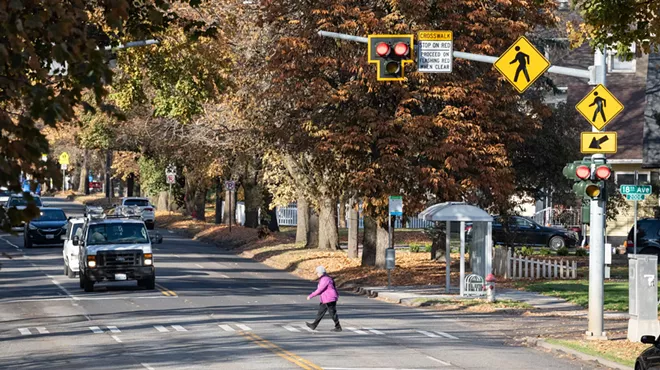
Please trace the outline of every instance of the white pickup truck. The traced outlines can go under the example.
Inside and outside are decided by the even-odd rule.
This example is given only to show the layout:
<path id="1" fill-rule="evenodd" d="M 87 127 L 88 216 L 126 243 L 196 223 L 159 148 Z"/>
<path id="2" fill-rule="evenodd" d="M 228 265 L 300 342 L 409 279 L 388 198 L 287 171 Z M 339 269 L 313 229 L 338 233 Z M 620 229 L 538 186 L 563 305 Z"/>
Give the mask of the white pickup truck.
<path id="1" fill-rule="evenodd" d="M 80 239 L 82 237 L 83 227 L 85 219 L 81 218 L 70 218 L 68 221 L 66 234 L 63 248 L 63 252 L 64 275 L 74 279 L 79 270 L 79 262 L 78 257 L 79 251 L 77 246 L 73 244 L 73 237 L 76 236 Z"/>
<path id="2" fill-rule="evenodd" d="M 149 230 L 153 230 L 155 226 L 155 208 L 150 202 L 148 198 L 136 197 L 126 197 L 121 199 L 121 204 L 115 208 L 115 214 L 120 215 L 130 216 L 132 212 L 132 209 L 137 209 L 138 213 L 142 215 L 142 219 Z"/>

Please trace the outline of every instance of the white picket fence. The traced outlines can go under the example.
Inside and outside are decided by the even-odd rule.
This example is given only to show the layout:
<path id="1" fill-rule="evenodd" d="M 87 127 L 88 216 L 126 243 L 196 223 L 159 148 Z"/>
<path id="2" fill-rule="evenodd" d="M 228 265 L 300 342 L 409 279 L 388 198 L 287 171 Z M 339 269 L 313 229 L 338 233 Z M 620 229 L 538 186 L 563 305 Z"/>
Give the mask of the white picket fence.
<path id="1" fill-rule="evenodd" d="M 283 226 L 297 226 L 297 207 L 294 205 L 290 205 L 286 207 L 277 207 L 277 212 L 278 225 Z M 428 228 L 433 226 L 433 222 L 413 217 L 408 217 L 405 227 L 407 229 L 419 229 Z M 404 228 L 401 219 L 397 218 L 394 223 L 394 228 Z M 359 228 L 363 228 L 363 219 L 360 215 L 359 220 Z M 347 225 L 348 223 L 349 215 L 348 208 L 345 217 Z"/>
<path id="2" fill-rule="evenodd" d="M 520 256 L 515 254 L 510 250 L 506 253 L 504 249 L 497 248 L 496 253 L 502 255 L 505 253 L 506 261 L 505 269 L 507 278 L 514 279 L 577 279 L 577 262 L 565 260 L 543 260 L 536 258 Z"/>

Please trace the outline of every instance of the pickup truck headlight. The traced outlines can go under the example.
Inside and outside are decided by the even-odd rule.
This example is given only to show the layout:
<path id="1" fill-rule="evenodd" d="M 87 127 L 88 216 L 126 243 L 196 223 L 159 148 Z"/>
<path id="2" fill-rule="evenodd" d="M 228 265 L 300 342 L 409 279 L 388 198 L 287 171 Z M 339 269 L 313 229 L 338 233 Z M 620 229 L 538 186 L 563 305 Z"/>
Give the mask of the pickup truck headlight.
<path id="1" fill-rule="evenodd" d="M 153 265 L 153 258 L 151 253 L 147 254 L 144 254 L 144 264 L 145 266 L 149 266 Z"/>
<path id="2" fill-rule="evenodd" d="M 87 256 L 87 264 L 89 268 L 95 268 L 96 266 L 96 262 L 95 257 L 97 256 Z"/>

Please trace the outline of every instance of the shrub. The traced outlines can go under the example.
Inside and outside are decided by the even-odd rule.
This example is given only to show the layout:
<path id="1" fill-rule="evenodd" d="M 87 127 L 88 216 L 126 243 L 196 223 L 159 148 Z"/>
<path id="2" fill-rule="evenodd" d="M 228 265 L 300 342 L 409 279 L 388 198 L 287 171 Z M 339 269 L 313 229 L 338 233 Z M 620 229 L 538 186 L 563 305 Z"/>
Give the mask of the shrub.
<path id="1" fill-rule="evenodd" d="M 419 253 L 420 251 L 421 245 L 418 243 L 412 243 L 409 245 L 409 249 L 411 253 Z"/>
<path id="2" fill-rule="evenodd" d="M 430 253 L 432 248 L 432 245 L 430 244 L 426 244 L 424 248 L 424 251 L 428 253 Z"/>
<path id="3" fill-rule="evenodd" d="M 567 247 L 564 246 L 564 247 L 559 248 L 556 252 L 558 256 L 567 256 L 569 255 L 569 251 Z"/>
<path id="4" fill-rule="evenodd" d="M 578 256 L 586 256 L 588 255 L 588 251 L 584 248 L 577 248 L 575 252 L 575 255 Z"/>
<path id="5" fill-rule="evenodd" d="M 546 256 L 548 256 L 552 254 L 552 252 L 549 248 L 545 247 L 544 247 L 539 250 L 539 255 Z"/>
<path id="6" fill-rule="evenodd" d="M 520 249 L 519 254 L 526 257 L 528 256 L 532 256 L 534 254 L 534 250 L 532 247 L 528 246 L 525 246 Z"/>

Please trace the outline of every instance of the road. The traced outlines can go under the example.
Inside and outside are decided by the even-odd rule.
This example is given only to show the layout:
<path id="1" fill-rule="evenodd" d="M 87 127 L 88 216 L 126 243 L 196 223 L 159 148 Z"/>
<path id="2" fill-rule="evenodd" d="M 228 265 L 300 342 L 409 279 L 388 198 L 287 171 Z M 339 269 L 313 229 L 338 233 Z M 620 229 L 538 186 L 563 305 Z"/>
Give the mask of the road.
<path id="1" fill-rule="evenodd" d="M 134 282 L 96 284 L 94 293 L 84 293 L 79 287 L 78 279 L 70 279 L 63 275 L 61 248 L 24 249 L 21 236 L 1 235 L 0 243 L 0 369 L 61 369 L 82 368 L 105 369 L 415 369 L 587 369 L 593 366 L 530 348 L 506 346 L 502 336 L 484 333 L 480 326 L 459 320 L 456 314 L 445 314 L 399 306 L 343 292 L 338 306 L 343 333 L 331 333 L 332 321 L 327 317 L 315 332 L 309 332 L 303 322 L 313 320 L 318 301 L 306 301 L 306 296 L 315 288 L 315 284 L 219 249 L 162 230 L 164 242 L 156 246 L 157 290 L 149 291 L 138 288 Z M 49 206 L 62 206 L 69 216 L 82 212 L 82 206 L 60 200 L 44 199 Z"/>

